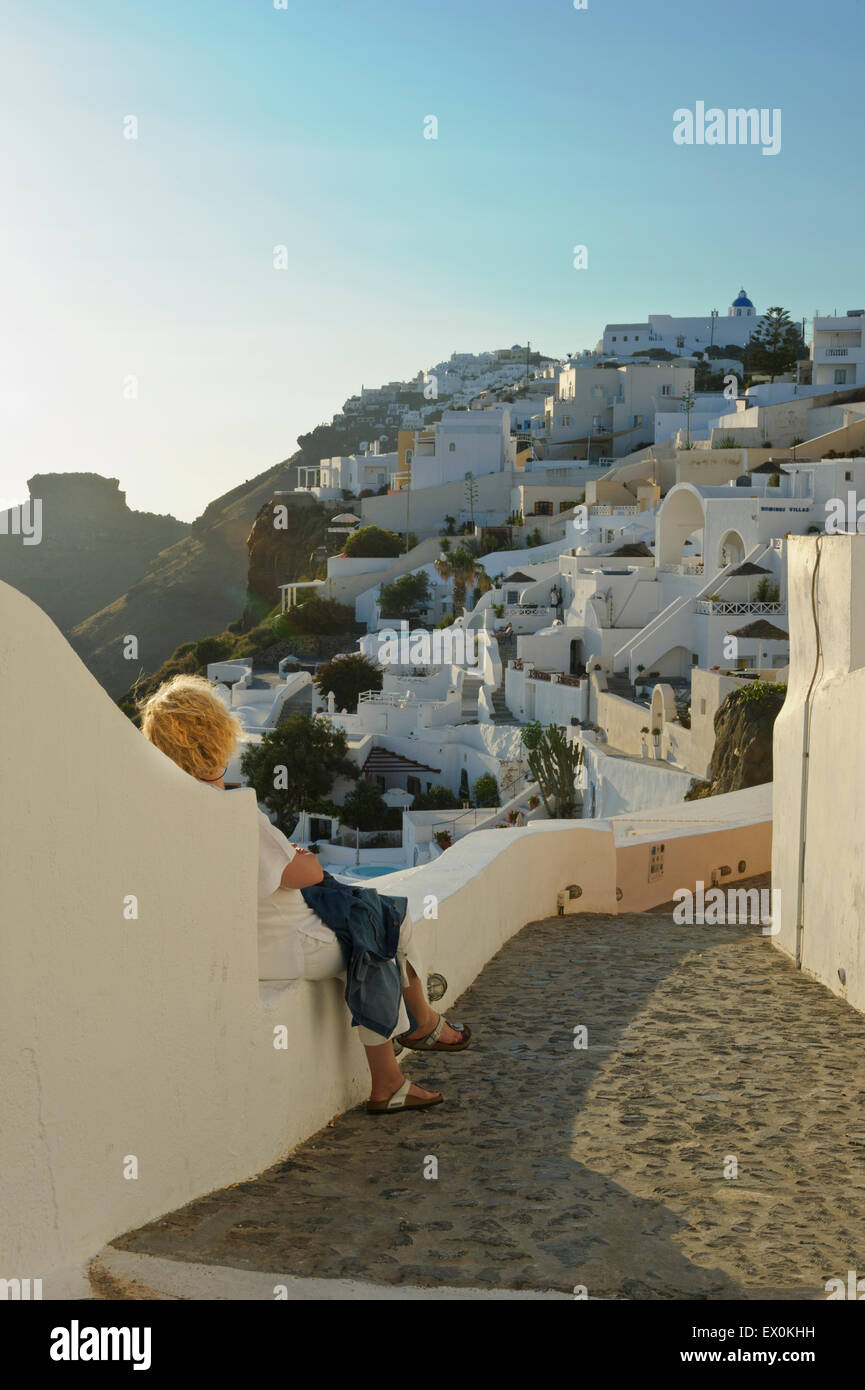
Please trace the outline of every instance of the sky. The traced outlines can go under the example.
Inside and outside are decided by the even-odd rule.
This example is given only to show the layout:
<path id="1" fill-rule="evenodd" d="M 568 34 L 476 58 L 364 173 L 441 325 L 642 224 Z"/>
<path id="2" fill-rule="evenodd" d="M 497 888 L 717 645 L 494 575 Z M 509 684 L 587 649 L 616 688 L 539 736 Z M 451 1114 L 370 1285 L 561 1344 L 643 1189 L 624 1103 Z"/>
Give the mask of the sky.
<path id="1" fill-rule="evenodd" d="M 595 346 L 606 322 L 725 311 L 743 285 L 759 310 L 781 303 L 797 318 L 864 306 L 861 52 L 865 30 L 864 0 L 653 0 L 478 0 L 270 0 L 2 0 L 0 219 L 0 505 L 24 499 L 33 472 L 93 471 L 119 479 L 130 506 L 192 520 L 208 501 L 295 452 L 297 435 L 330 418 L 359 387 L 407 377 L 449 355 L 527 342 L 553 356 Z M 766 157 L 759 146 L 674 143 L 674 111 L 697 105 L 781 110 L 781 150 Z M 587 268 L 573 267 L 576 245 L 587 247 Z M 284 270 L 273 266 L 278 246 L 286 247 Z M 423 138 L 432 115 L 438 138 Z"/>

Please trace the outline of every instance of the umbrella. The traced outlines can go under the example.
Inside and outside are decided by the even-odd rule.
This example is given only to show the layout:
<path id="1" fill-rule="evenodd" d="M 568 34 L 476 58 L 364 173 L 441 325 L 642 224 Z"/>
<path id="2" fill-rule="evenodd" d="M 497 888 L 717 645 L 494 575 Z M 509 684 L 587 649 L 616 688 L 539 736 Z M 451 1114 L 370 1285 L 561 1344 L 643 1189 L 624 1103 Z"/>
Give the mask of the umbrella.
<path id="1" fill-rule="evenodd" d="M 399 788 L 392 788 L 382 794 L 382 798 L 387 805 L 392 808 L 406 808 L 412 805 L 414 800 L 414 794 Z"/>
<path id="2" fill-rule="evenodd" d="M 751 604 L 751 578 L 756 575 L 770 575 L 772 570 L 760 566 L 750 561 L 747 561 L 734 568 L 727 577 L 748 577 L 749 581 L 748 588 L 748 603 Z"/>

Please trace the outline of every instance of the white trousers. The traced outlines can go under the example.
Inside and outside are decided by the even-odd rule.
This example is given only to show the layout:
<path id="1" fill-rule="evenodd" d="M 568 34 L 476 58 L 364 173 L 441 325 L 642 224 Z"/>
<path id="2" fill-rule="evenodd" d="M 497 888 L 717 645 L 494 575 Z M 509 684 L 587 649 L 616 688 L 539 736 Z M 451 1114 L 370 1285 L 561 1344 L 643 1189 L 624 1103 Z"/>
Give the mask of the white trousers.
<path id="1" fill-rule="evenodd" d="M 298 934 L 302 945 L 304 960 L 304 978 L 308 980 L 320 980 L 347 976 L 343 953 L 336 935 L 331 933 L 333 940 L 326 941 L 311 937 L 299 929 Z M 411 917 L 408 910 L 400 928 L 396 960 L 398 964 L 403 988 L 408 987 L 410 982 L 406 963 L 410 963 L 426 997 L 425 972 L 415 939 Z M 357 1031 L 362 1044 L 367 1047 L 379 1046 L 388 1041 L 380 1034 L 359 1024 Z M 411 1026 L 403 999 L 401 997 L 397 1024 L 391 1037 L 409 1031 Z"/>

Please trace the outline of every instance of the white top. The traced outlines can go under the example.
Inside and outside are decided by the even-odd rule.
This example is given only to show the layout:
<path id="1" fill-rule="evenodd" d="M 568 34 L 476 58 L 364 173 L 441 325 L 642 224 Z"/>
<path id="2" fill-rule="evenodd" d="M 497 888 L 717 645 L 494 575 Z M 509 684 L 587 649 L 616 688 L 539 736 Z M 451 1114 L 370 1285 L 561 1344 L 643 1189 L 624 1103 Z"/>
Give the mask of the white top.
<path id="1" fill-rule="evenodd" d="M 335 935 L 305 902 L 299 889 L 287 889 L 280 886 L 283 869 L 295 858 L 296 850 L 281 831 L 271 823 L 263 812 L 259 811 L 258 924 L 259 978 L 263 980 L 302 979 L 304 972 L 301 934 L 326 942 L 334 942 Z"/>

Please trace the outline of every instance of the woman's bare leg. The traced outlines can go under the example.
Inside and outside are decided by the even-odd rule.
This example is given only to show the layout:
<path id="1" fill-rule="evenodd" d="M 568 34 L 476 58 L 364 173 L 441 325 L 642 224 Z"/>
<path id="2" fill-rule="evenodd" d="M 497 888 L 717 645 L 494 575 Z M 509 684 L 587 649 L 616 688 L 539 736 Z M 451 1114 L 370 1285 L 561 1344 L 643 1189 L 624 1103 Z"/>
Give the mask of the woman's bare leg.
<path id="1" fill-rule="evenodd" d="M 405 1078 L 397 1062 L 392 1043 L 388 1041 L 376 1046 L 364 1046 L 371 1076 L 371 1090 L 370 1099 L 374 1101 L 388 1100 L 402 1085 Z M 438 1093 L 424 1090 L 412 1083 L 410 1087 L 410 1094 L 425 1098 Z"/>
<path id="2" fill-rule="evenodd" d="M 407 960 L 406 965 L 410 983 L 402 992 L 407 1006 L 418 1025 L 413 1031 L 405 1035 L 413 1040 L 427 1036 L 437 1024 L 439 1016 L 432 1008 L 427 1000 L 423 984 L 410 964 Z M 446 1024 L 439 1040 L 445 1043 L 457 1043 L 460 1039 L 460 1034 Z"/>

